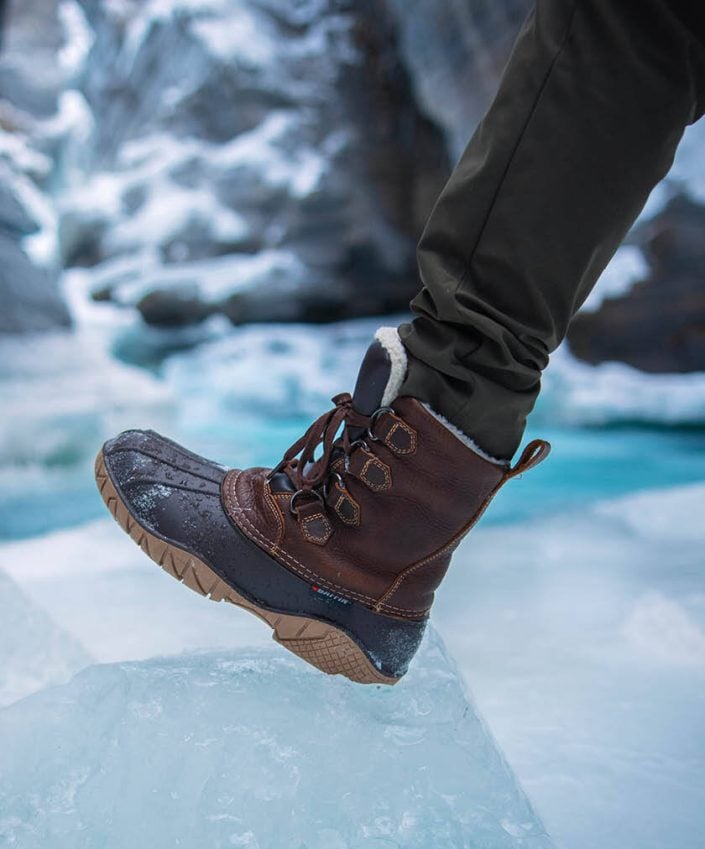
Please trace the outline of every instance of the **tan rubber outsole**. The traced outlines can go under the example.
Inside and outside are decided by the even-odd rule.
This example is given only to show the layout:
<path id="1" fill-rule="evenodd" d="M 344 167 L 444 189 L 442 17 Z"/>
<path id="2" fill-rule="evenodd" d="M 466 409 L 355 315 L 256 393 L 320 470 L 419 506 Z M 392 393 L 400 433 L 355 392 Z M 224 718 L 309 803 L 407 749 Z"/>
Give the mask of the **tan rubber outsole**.
<path id="1" fill-rule="evenodd" d="M 151 559 L 171 575 L 192 590 L 214 601 L 227 601 L 254 614 L 272 628 L 275 641 L 321 671 L 330 675 L 340 674 L 357 683 L 394 685 L 400 679 L 386 676 L 374 667 L 362 650 L 345 632 L 327 623 L 311 618 L 274 612 L 261 608 L 238 593 L 221 579 L 208 565 L 187 551 L 156 537 L 141 525 L 130 513 L 110 479 L 101 449 L 95 461 L 95 477 L 101 495 L 108 509 L 120 526 L 142 550 Z"/>

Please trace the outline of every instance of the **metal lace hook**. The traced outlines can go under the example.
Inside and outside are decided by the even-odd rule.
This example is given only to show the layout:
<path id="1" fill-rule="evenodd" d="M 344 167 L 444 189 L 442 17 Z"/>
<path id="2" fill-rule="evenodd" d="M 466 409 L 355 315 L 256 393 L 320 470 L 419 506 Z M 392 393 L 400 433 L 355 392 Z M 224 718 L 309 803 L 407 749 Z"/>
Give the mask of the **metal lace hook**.
<path id="1" fill-rule="evenodd" d="M 394 413 L 394 408 L 387 406 L 383 406 L 374 411 L 370 417 L 370 423 L 366 431 L 366 437 L 370 439 L 373 442 L 380 442 L 381 440 L 373 434 L 373 429 L 376 422 L 380 416 L 386 413 Z"/>
<path id="2" fill-rule="evenodd" d="M 299 489 L 293 494 L 289 503 L 289 509 L 292 515 L 298 518 L 298 511 L 295 505 L 295 501 L 298 496 L 310 494 L 314 496 L 323 504 L 323 497 L 319 491 L 311 489 Z"/>

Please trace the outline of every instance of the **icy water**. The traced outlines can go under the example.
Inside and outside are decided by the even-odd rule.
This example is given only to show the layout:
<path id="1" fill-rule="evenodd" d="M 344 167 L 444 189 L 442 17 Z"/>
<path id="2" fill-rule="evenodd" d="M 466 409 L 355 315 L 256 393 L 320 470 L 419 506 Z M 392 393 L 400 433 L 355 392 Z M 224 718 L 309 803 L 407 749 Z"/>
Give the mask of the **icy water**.
<path id="1" fill-rule="evenodd" d="M 705 828 L 705 432 L 699 425 L 704 399 L 702 380 L 654 384 L 663 401 L 655 407 L 649 396 L 650 377 L 583 369 L 560 357 L 526 438 L 542 435 L 555 446 L 550 461 L 506 487 L 481 526 L 462 546 L 434 611 L 434 621 L 474 695 L 478 707 L 556 844 L 567 849 L 700 849 Z M 130 323 L 83 324 L 77 334 L 2 345 L 0 384 L 4 410 L 0 432 L 0 562 L 32 610 L 35 653 L 48 643 L 54 646 L 33 678 L 19 674 L 5 683 L 4 702 L 64 679 L 90 661 L 146 661 L 148 665 L 84 678 L 65 694 L 31 702 L 39 718 L 54 702 L 83 698 L 86 686 L 116 693 L 165 674 L 150 658 L 200 650 L 232 651 L 269 644 L 269 631 L 233 609 L 204 602 L 165 578 L 106 519 L 91 478 L 92 458 L 104 437 L 127 426 L 154 427 L 227 464 L 270 463 L 277 458 L 337 391 L 350 387 L 362 352 L 377 323 L 354 322 L 333 327 L 214 329 L 210 342 L 178 352 L 164 352 L 179 344 L 145 334 L 140 368 L 118 361 L 137 332 Z M 7 610 L 2 623 L 6 669 L 23 670 L 23 658 L 13 655 Z M 426 843 L 442 806 L 419 820 Z M 391 836 L 379 845 L 412 846 L 413 822 L 407 836 Z M 603 425 L 587 424 L 584 410 L 600 407 Z M 19 734 L 32 738 L 31 727 L 14 712 Z M 152 722 L 150 702 L 139 696 L 143 720 Z M 446 832 L 442 846 L 466 845 Z M 682 427 L 667 426 L 676 407 Z M 171 724 L 169 733 L 188 733 Z"/>

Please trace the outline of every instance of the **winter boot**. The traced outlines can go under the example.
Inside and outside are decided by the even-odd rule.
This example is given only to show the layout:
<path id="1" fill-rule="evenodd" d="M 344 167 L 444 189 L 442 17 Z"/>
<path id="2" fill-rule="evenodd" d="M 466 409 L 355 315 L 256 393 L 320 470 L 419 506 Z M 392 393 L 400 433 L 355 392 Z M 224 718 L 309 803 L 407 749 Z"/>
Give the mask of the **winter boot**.
<path id="1" fill-rule="evenodd" d="M 151 431 L 128 431 L 106 443 L 96 460 L 96 477 L 103 499 L 116 520 L 149 557 L 190 588 L 216 601 L 227 600 L 256 614 L 272 628 L 275 640 L 320 670 L 364 683 L 395 683 L 404 674 L 420 642 L 436 590 L 461 539 L 476 522 L 498 489 L 509 479 L 538 464 L 551 449 L 543 440 L 530 443 L 514 468 L 485 456 L 470 440 L 414 397 L 396 397 L 406 370 L 406 353 L 394 329 L 379 330 L 363 361 L 353 396 L 336 395 L 333 409 L 318 418 L 273 469 L 228 470 Z"/>

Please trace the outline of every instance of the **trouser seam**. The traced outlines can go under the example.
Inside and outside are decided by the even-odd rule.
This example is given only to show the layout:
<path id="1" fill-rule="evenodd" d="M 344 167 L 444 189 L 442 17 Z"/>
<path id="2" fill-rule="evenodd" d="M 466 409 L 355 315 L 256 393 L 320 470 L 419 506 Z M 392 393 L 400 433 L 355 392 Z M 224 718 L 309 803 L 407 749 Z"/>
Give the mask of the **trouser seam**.
<path id="1" fill-rule="evenodd" d="M 574 0 L 564 35 L 539 87 L 534 103 L 519 133 L 515 144 L 500 178 L 476 240 L 466 261 L 464 270 L 459 278 L 454 291 L 454 296 L 470 276 L 470 271 L 473 259 L 481 242 L 490 219 L 505 183 L 509 172 L 536 111 L 538 107 L 556 64 L 563 52 L 571 34 L 578 3 Z"/>

